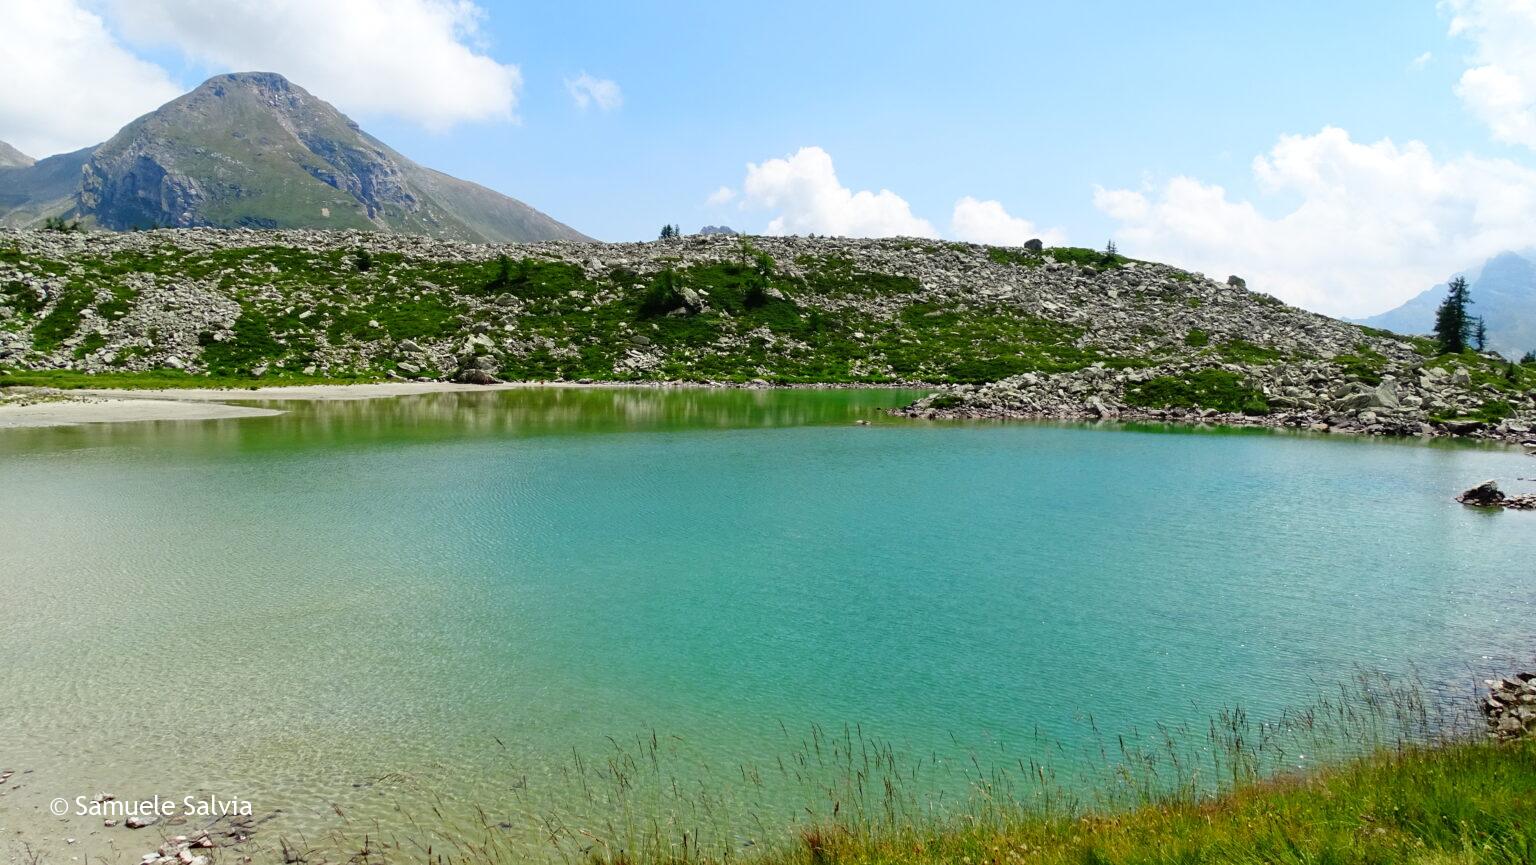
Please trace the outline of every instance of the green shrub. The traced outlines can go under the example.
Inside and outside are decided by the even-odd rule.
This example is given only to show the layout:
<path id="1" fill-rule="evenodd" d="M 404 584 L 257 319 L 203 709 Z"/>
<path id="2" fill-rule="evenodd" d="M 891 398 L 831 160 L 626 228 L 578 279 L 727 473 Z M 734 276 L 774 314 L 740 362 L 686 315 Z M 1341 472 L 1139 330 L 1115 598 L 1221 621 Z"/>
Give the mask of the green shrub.
<path id="1" fill-rule="evenodd" d="M 1210 341 L 1209 335 L 1204 331 L 1200 329 L 1190 329 L 1186 335 L 1184 341 L 1185 345 L 1193 347 L 1203 347 L 1208 345 Z"/>
<path id="2" fill-rule="evenodd" d="M 653 279 L 641 297 L 639 308 L 639 312 L 642 317 L 653 317 L 662 316 L 677 309 L 686 307 L 686 302 L 679 289 L 678 278 L 675 272 L 669 269 L 661 272 Z"/>
<path id="3" fill-rule="evenodd" d="M 1127 388 L 1126 400 L 1129 404 L 1149 408 L 1197 408 L 1252 415 L 1269 414 L 1270 406 L 1263 393 L 1238 374 L 1218 369 L 1207 369 L 1181 376 L 1161 376 Z"/>

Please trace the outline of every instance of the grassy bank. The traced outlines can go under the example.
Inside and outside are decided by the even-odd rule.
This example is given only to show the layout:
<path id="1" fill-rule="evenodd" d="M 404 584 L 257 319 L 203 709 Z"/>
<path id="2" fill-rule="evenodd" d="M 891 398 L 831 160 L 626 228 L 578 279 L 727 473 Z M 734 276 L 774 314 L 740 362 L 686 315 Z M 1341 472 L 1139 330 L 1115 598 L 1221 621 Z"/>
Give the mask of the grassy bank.
<path id="1" fill-rule="evenodd" d="M 1062 816 L 1002 812 L 977 819 L 964 818 L 892 833 L 857 833 L 840 827 L 807 829 L 794 847 L 758 860 L 767 863 L 1010 863 L 1482 863 L 1525 863 L 1536 861 L 1536 743 L 1497 744 L 1471 741 L 1428 747 L 1384 750 L 1334 768 L 1247 784 L 1208 801 L 1150 804 L 1124 811 Z"/>

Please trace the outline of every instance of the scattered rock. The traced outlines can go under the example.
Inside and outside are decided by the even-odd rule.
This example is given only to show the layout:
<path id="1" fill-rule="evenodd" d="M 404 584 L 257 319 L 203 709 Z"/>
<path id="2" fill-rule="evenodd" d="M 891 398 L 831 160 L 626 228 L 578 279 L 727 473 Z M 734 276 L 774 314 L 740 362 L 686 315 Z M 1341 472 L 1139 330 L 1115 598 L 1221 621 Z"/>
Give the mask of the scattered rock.
<path id="1" fill-rule="evenodd" d="M 1467 506 L 1526 510 L 1536 510 L 1536 494 L 1509 496 L 1500 490 L 1496 480 L 1488 480 L 1464 492 L 1456 497 L 1457 501 Z"/>

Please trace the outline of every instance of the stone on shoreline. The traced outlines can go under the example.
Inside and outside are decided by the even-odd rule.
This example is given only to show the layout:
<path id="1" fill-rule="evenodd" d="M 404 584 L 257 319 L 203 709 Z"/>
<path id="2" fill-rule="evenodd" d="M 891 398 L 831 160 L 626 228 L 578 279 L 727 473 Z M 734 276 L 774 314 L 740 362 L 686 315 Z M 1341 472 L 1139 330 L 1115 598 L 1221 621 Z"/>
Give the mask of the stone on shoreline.
<path id="1" fill-rule="evenodd" d="M 1481 708 L 1486 718 L 1490 737 L 1501 740 L 1510 740 L 1528 737 L 1536 737 L 1536 673 L 1522 672 L 1505 678 L 1485 681 L 1490 690 L 1489 696 L 1482 701 Z"/>

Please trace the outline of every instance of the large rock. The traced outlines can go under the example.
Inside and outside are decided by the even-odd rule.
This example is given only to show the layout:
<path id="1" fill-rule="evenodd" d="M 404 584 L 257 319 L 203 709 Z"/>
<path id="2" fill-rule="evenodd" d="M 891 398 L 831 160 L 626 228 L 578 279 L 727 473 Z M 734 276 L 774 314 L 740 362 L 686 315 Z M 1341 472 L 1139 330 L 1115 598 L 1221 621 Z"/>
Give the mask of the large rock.
<path id="1" fill-rule="evenodd" d="M 470 367 L 460 371 L 455 377 L 456 382 L 469 384 L 488 385 L 500 383 L 499 379 L 488 371 L 474 367 Z"/>
<path id="2" fill-rule="evenodd" d="M 1395 410 L 1401 407 L 1395 382 L 1384 381 L 1371 392 L 1371 407 Z"/>

